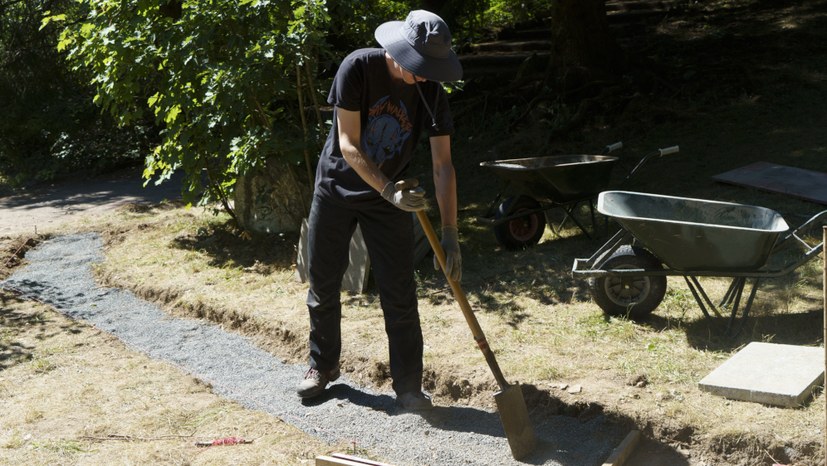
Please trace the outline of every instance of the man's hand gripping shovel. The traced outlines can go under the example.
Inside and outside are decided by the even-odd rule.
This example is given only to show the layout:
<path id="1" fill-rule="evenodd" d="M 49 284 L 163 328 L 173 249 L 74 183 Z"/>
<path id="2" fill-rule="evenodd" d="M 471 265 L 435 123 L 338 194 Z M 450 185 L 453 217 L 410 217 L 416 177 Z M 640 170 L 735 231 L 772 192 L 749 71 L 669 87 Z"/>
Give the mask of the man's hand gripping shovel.
<path id="1" fill-rule="evenodd" d="M 459 283 L 451 279 L 446 273 L 446 278 L 470 328 L 473 336 L 484 356 L 501 390 L 494 394 L 496 404 L 512 454 L 515 459 L 520 459 L 532 452 L 536 444 L 534 432 L 529 420 L 526 404 L 519 384 L 510 384 L 505 380 L 493 353 Z M 446 265 L 446 257 L 425 210 L 417 210 L 416 215 L 444 273 Z"/>

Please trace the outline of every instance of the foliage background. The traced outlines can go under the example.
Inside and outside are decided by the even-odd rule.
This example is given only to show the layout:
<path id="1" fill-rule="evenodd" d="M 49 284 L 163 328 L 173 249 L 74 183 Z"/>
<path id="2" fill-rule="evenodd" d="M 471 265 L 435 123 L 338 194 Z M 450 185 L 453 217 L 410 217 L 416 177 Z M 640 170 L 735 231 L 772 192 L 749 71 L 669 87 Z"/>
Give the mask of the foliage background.
<path id="1" fill-rule="evenodd" d="M 451 24 L 457 49 L 487 34 L 481 24 L 498 27 L 543 16 L 550 9 L 550 0 L 518 5 L 500 0 L 466 0 L 454 2 L 374 1 L 333 0 L 329 1 L 214 0 L 209 2 L 181 0 L 37 0 L 24 2 L 8 0 L 0 4 L 0 96 L 8 105 L 0 120 L 0 129 L 6 136 L 0 143 L 0 172 L 6 184 L 13 186 L 77 175 L 79 170 L 105 171 L 143 161 L 145 179 L 163 183 L 176 169 L 185 172 L 184 192 L 186 201 L 204 204 L 221 201 L 227 209 L 238 177 L 273 163 L 290 172 L 298 183 L 309 183 L 317 154 L 329 127 L 323 109 L 329 83 L 342 56 L 356 47 L 374 45 L 373 30 L 383 21 L 403 18 L 410 9 L 425 8 L 438 12 Z"/>
<path id="2" fill-rule="evenodd" d="M 0 116 L 0 179 L 13 186 L 20 186 L 39 181 L 46 181 L 80 170 L 106 171 L 136 160 L 142 155 L 148 136 L 143 128 L 117 128 L 111 119 L 101 116 L 92 101 L 93 91 L 87 84 L 89 74 L 70 70 L 61 58 L 56 48 L 57 32 L 54 28 L 39 30 L 43 13 L 53 8 L 67 7 L 68 2 L 64 0 L 44 0 L 12 1 L 0 1 L 0 102 L 4 103 Z"/>

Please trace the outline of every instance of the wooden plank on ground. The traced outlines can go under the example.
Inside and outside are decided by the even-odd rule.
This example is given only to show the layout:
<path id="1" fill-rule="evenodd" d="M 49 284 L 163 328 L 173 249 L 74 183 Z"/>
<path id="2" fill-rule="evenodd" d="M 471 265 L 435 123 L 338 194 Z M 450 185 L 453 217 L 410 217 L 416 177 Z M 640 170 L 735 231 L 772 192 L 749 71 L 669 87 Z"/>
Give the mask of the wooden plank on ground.
<path id="1" fill-rule="evenodd" d="M 636 430 L 632 430 L 621 443 L 618 447 L 615 448 L 603 464 L 603 466 L 621 466 L 630 457 L 640 440 L 640 432 Z"/>
<path id="2" fill-rule="evenodd" d="M 315 466 L 364 466 L 364 463 L 358 463 L 344 459 L 337 458 L 329 456 L 317 456 Z"/>
<path id="3" fill-rule="evenodd" d="M 329 456 L 324 455 L 316 457 L 316 466 L 394 466 L 389 464 L 375 461 L 350 455 L 339 453 L 335 453 Z"/>
<path id="4" fill-rule="evenodd" d="M 364 465 L 371 466 L 393 466 L 393 465 L 386 463 L 370 460 L 340 453 L 335 453 L 330 456 L 338 458 L 345 459 L 358 462 Z"/>

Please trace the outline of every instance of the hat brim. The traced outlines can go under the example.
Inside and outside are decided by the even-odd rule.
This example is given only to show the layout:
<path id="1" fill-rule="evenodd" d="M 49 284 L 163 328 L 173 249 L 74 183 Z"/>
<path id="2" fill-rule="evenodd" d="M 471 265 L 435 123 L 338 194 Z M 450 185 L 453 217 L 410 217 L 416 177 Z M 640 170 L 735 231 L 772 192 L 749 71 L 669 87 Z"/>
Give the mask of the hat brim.
<path id="1" fill-rule="evenodd" d="M 407 70 L 416 75 L 431 81 L 446 82 L 457 81 L 461 79 L 463 74 L 462 66 L 456 54 L 452 49 L 446 58 L 429 57 L 423 56 L 410 45 L 400 32 L 404 22 L 400 21 L 390 21 L 380 25 L 375 31 L 375 38 L 394 60 Z"/>

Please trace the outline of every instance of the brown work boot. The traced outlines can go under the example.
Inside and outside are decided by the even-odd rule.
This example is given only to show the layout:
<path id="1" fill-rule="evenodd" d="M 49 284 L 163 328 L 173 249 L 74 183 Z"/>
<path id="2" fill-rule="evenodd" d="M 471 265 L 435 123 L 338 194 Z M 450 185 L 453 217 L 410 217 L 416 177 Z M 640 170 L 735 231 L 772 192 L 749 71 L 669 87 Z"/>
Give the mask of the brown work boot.
<path id="1" fill-rule="evenodd" d="M 397 396 L 397 404 L 403 409 L 407 411 L 425 411 L 433 409 L 433 405 L 429 397 L 419 391 L 414 391 L 401 394 Z"/>
<path id="2" fill-rule="evenodd" d="M 304 399 L 316 397 L 321 394 L 329 383 L 339 378 L 340 374 L 339 366 L 329 371 L 320 371 L 311 367 L 305 374 L 303 379 L 297 387 L 297 394 Z"/>

